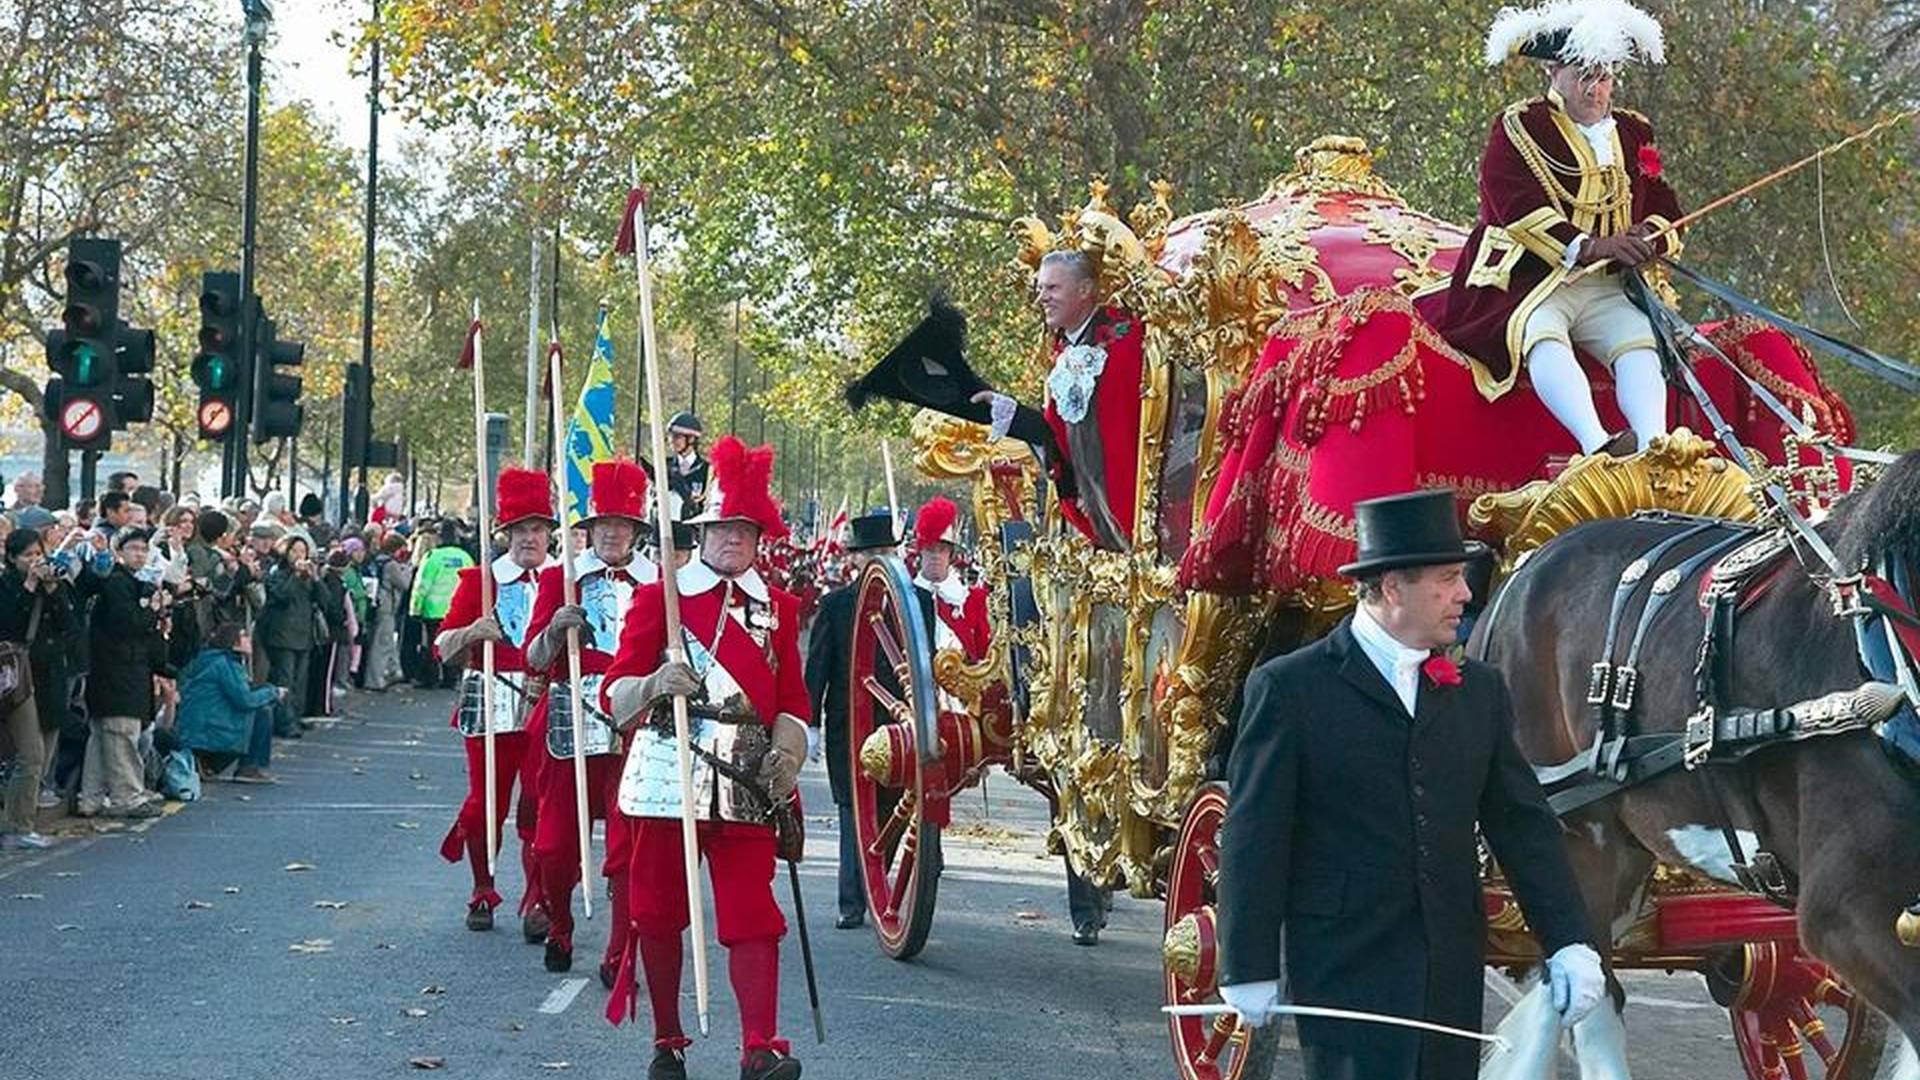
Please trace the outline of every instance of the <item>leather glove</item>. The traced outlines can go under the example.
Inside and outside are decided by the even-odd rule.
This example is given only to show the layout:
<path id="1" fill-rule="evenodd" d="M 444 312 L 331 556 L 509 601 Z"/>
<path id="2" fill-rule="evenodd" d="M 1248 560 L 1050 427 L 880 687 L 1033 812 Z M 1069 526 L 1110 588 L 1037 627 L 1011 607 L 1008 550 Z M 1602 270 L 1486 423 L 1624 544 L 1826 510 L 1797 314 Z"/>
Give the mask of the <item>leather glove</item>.
<path id="1" fill-rule="evenodd" d="M 557 609 L 546 627 L 539 636 L 529 643 L 527 658 L 532 668 L 543 670 L 552 666 L 562 654 L 565 647 L 566 634 L 569 629 L 585 630 L 588 625 L 584 609 L 576 605 L 566 605 Z M 587 640 L 591 640 L 590 636 L 582 634 Z"/>
<path id="2" fill-rule="evenodd" d="M 1552 1005 L 1560 1016 L 1562 1028 L 1570 1028 L 1586 1017 L 1601 1001 L 1606 991 L 1605 973 L 1600 958 L 1590 946 L 1578 943 L 1563 947 L 1547 960 L 1547 969 Z"/>
<path id="3" fill-rule="evenodd" d="M 1224 1002 L 1235 1010 L 1242 1024 L 1250 1028 L 1260 1028 L 1273 1019 L 1279 1004 L 1279 986 L 1278 979 L 1258 982 L 1220 986 L 1219 991 Z"/>
<path id="4" fill-rule="evenodd" d="M 462 655 L 472 646 L 483 641 L 504 641 L 506 637 L 497 619 L 491 614 L 480 617 L 465 626 L 443 631 L 435 641 L 443 659 L 450 662 Z"/>
<path id="5" fill-rule="evenodd" d="M 620 731 L 627 731 L 658 702 L 672 696 L 693 696 L 704 690 L 704 683 L 691 667 L 683 662 L 668 661 L 647 676 L 618 679 L 607 688 L 606 695 L 612 718 Z"/>
<path id="6" fill-rule="evenodd" d="M 775 805 L 784 804 L 792 794 L 808 750 L 807 726 L 793 716 L 783 713 L 776 716 L 770 731 L 772 744 L 761 766 L 759 779 L 766 787 Z"/>
<path id="7" fill-rule="evenodd" d="M 1630 233 L 1618 236 L 1590 238 L 1582 251 L 1580 262 L 1586 264 L 1607 260 L 1626 268 L 1638 267 L 1654 258 L 1655 252 L 1653 246 L 1646 238 Z"/>

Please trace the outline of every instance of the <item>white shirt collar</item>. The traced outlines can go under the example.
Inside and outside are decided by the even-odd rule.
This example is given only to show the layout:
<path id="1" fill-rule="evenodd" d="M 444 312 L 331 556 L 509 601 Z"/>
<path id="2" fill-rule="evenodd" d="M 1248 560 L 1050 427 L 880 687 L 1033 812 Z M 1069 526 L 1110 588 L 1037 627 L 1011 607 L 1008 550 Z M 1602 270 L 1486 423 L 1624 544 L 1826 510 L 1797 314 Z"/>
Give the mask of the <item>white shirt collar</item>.
<path id="1" fill-rule="evenodd" d="M 1079 326 L 1066 337 L 1066 344 L 1071 345 L 1081 343 L 1081 339 L 1085 334 L 1098 311 L 1097 306 Z"/>
<path id="2" fill-rule="evenodd" d="M 968 590 L 957 574 L 950 571 L 946 578 L 938 583 L 931 582 L 923 574 L 915 578 L 914 584 L 929 591 L 951 605 L 963 606 L 968 596 Z"/>
<path id="3" fill-rule="evenodd" d="M 636 552 L 622 569 L 626 570 L 636 583 L 650 583 L 658 579 L 657 567 L 649 560 L 642 557 Z M 593 550 L 586 550 L 574 558 L 576 578 L 584 578 L 591 574 L 608 570 L 609 566 Z"/>
<path id="4" fill-rule="evenodd" d="M 1381 625 L 1363 602 L 1356 605 L 1351 621 L 1351 629 L 1357 644 L 1396 694 L 1410 715 L 1414 712 L 1421 666 L 1431 655 L 1431 650 L 1410 648 L 1396 639 Z"/>
<path id="5" fill-rule="evenodd" d="M 518 581 L 526 571 L 513 561 L 510 554 L 503 554 L 496 557 L 491 565 L 491 575 L 496 582 L 507 582 Z M 558 564 L 555 558 L 549 555 L 537 569 L 531 571 L 536 577 L 548 568 Z"/>
<path id="6" fill-rule="evenodd" d="M 688 596 L 700 595 L 718 586 L 725 580 L 701 559 L 693 559 L 680 569 L 676 577 L 677 590 L 681 595 Z M 767 586 L 755 568 L 750 567 L 744 572 L 731 580 L 749 597 L 757 602 L 766 603 L 770 598 Z"/>

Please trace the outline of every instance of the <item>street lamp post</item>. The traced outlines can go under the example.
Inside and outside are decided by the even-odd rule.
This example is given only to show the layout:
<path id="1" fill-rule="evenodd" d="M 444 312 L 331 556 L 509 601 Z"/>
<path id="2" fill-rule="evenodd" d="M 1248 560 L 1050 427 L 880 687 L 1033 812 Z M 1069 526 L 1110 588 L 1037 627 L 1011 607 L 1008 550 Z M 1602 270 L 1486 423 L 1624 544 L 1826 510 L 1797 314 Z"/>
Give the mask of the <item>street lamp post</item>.
<path id="1" fill-rule="evenodd" d="M 255 283 L 259 133 L 262 72 L 262 47 L 274 15 L 268 0 L 241 0 L 245 21 L 244 39 L 247 46 L 247 107 L 244 158 L 241 289 L 240 353 L 243 376 L 238 385 L 244 388 L 253 386 L 258 308 L 255 298 Z M 226 475 L 223 481 L 223 495 L 245 496 L 248 476 L 248 433 L 251 427 L 252 394 L 244 391 L 235 395 L 235 416 L 225 448 Z"/>

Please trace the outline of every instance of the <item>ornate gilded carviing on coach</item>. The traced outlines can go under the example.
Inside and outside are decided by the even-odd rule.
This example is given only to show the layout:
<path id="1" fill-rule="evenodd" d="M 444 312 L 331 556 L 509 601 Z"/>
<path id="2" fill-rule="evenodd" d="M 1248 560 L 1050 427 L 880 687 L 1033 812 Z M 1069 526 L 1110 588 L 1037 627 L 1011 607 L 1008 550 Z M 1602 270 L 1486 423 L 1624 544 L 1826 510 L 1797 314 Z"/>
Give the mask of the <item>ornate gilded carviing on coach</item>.
<path id="1" fill-rule="evenodd" d="M 1683 427 L 1656 439 L 1645 451 L 1623 459 L 1600 454 L 1576 457 L 1557 478 L 1533 482 L 1511 493 L 1485 495 L 1475 500 L 1469 512 L 1469 523 L 1475 533 L 1500 544 L 1508 568 L 1529 552 L 1578 523 L 1627 516 L 1642 510 L 1659 510 L 1744 521 L 1760 517 L 1760 508 L 1750 493 L 1750 477 L 1717 454 L 1713 445 Z"/>

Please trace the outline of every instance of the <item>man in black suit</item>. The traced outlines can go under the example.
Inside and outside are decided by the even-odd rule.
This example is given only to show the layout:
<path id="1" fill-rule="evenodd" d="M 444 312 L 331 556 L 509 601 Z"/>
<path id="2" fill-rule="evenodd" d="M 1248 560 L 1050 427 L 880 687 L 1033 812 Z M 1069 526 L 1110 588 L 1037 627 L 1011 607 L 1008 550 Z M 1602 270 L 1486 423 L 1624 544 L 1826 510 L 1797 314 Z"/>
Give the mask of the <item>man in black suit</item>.
<path id="1" fill-rule="evenodd" d="M 1223 833 L 1219 915 L 1224 969 L 1220 994 L 1245 1022 L 1259 1027 L 1277 1014 L 1283 930 L 1289 995 L 1297 1004 L 1353 1009 L 1478 1031 L 1482 1011 L 1484 928 L 1475 825 L 1504 870 L 1547 959 L 1547 981 L 1562 1024 L 1570 1027 L 1601 1001 L 1606 985 L 1556 820 L 1513 738 L 1510 699 L 1498 670 L 1471 660 L 1459 666 L 1438 652 L 1454 644 L 1469 591 L 1465 568 L 1486 549 L 1461 542 L 1453 493 L 1442 489 L 1371 500 L 1355 506 L 1360 558 L 1340 571 L 1360 583 L 1357 610 L 1326 638 L 1255 668 L 1246 685 L 1238 737 L 1229 761 L 1231 796 Z M 1471 1041 L 1361 1022 L 1300 1017 L 1298 1028 L 1308 1080 L 1471 1080 L 1478 1072 L 1478 1046 Z"/>
<path id="2" fill-rule="evenodd" d="M 836 928 L 851 929 L 863 925 L 867 906 L 860 868 L 860 853 L 853 809 L 849 751 L 849 708 L 855 700 L 848 685 L 855 597 L 861 573 L 871 561 L 897 552 L 898 542 L 891 513 L 876 513 L 852 519 L 848 551 L 853 583 L 828 593 L 820 602 L 808 641 L 805 678 L 814 711 L 824 730 L 824 751 L 839 822 L 838 913 Z M 932 596 L 918 589 L 923 617 L 927 619 L 930 640 Z M 889 667 L 878 664 L 878 677 L 884 682 L 892 681 Z"/>

